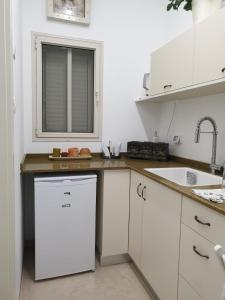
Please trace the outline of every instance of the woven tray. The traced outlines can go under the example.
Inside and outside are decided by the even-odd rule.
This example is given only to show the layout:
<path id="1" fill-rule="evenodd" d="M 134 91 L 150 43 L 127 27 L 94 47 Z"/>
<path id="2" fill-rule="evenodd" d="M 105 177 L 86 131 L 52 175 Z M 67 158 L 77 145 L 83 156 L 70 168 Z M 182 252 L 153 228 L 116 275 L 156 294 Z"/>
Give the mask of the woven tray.
<path id="1" fill-rule="evenodd" d="M 129 158 L 144 159 L 162 161 L 167 161 L 169 158 L 169 144 L 167 143 L 162 143 L 144 142 L 132 141 L 127 143 L 127 150 L 128 156 Z"/>

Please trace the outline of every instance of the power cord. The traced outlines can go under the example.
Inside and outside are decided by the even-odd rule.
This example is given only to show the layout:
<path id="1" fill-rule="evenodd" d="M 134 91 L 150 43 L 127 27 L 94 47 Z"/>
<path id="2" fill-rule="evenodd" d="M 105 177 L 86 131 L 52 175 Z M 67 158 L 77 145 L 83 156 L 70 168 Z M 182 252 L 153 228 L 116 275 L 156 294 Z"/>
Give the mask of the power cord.
<path id="1" fill-rule="evenodd" d="M 165 138 L 165 139 L 168 143 L 168 138 L 169 132 L 171 128 L 173 122 L 176 109 L 177 101 L 178 100 L 174 101 L 173 111 L 172 114 L 171 118 L 167 131 Z"/>

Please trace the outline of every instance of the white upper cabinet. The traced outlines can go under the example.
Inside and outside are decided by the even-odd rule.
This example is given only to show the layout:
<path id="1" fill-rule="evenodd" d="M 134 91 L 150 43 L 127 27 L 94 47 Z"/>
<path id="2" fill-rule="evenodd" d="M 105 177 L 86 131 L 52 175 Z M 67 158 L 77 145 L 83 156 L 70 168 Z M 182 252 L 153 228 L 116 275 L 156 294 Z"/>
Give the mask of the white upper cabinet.
<path id="1" fill-rule="evenodd" d="M 202 22 L 193 26 L 193 28 L 184 33 L 152 53 L 151 57 L 150 80 L 150 95 L 149 100 L 154 101 L 171 101 L 216 94 L 225 92 L 225 15 L 225 7 Z"/>
<path id="2" fill-rule="evenodd" d="M 150 94 L 155 95 L 166 92 L 175 90 L 192 85 L 193 79 L 193 66 L 194 44 L 194 30 L 190 30 L 185 33 L 154 52 L 151 57 L 150 85 Z"/>
<path id="3" fill-rule="evenodd" d="M 225 9 L 221 9 L 214 15 L 210 17 L 206 20 L 198 24 L 195 29 L 195 45 L 194 68 L 194 83 L 198 84 L 219 79 L 225 78 Z"/>

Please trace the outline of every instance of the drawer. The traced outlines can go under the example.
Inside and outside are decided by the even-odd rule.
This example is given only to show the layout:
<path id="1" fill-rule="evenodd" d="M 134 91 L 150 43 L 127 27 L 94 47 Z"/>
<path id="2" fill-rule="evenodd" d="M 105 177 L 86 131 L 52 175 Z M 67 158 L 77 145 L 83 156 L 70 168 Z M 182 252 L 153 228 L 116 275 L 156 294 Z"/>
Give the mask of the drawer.
<path id="1" fill-rule="evenodd" d="M 201 236 L 192 230 L 188 227 L 182 224 L 181 229 L 180 264 L 180 273 L 184 278 L 197 293 L 205 300 L 219 300 L 222 293 L 225 282 L 225 275 L 224 268 L 214 251 L 214 244 L 205 239 Z M 207 258 L 200 256 L 200 254 L 209 256 Z M 195 251 L 199 251 L 198 255 Z M 196 248 L 194 252 L 194 245 Z"/>
<path id="2" fill-rule="evenodd" d="M 225 217 L 224 215 L 220 214 L 213 210 L 190 199 L 186 197 L 183 197 L 182 208 L 182 223 L 190 227 L 194 230 L 213 243 L 217 244 L 218 243 L 225 247 Z"/>
<path id="3" fill-rule="evenodd" d="M 191 287 L 182 277 L 183 276 L 179 276 L 179 285 L 178 296 L 178 300 L 202 300 L 202 299 Z"/>

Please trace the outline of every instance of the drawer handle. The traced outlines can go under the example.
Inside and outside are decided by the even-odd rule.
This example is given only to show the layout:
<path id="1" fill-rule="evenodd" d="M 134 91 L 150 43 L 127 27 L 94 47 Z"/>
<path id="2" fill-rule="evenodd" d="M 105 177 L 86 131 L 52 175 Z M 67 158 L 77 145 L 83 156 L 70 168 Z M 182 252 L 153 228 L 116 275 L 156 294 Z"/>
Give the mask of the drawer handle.
<path id="1" fill-rule="evenodd" d="M 64 195 L 70 195 L 70 192 L 64 192 Z"/>
<path id="2" fill-rule="evenodd" d="M 142 190 L 142 198 L 145 202 L 146 200 L 146 198 L 144 196 L 144 191 L 146 190 L 146 186 L 144 186 Z"/>
<path id="3" fill-rule="evenodd" d="M 139 183 L 137 187 L 137 193 L 140 198 L 141 196 L 141 195 L 139 191 L 140 191 L 141 183 Z"/>
<path id="4" fill-rule="evenodd" d="M 193 246 L 193 251 L 198 255 L 204 258 L 209 259 L 209 256 L 208 255 L 204 255 L 202 254 L 198 251 L 196 246 Z"/>
<path id="5" fill-rule="evenodd" d="M 201 224 L 202 225 L 209 226 L 210 228 L 211 224 L 208 222 L 204 222 L 199 219 L 198 216 L 195 216 L 194 218 L 196 221 L 197 222 Z"/>
<path id="6" fill-rule="evenodd" d="M 221 69 L 221 72 L 224 73 L 225 71 L 225 67 Z"/>
<path id="7" fill-rule="evenodd" d="M 172 88 L 172 85 L 170 84 L 166 85 L 164 85 L 164 89 L 168 88 Z"/>

